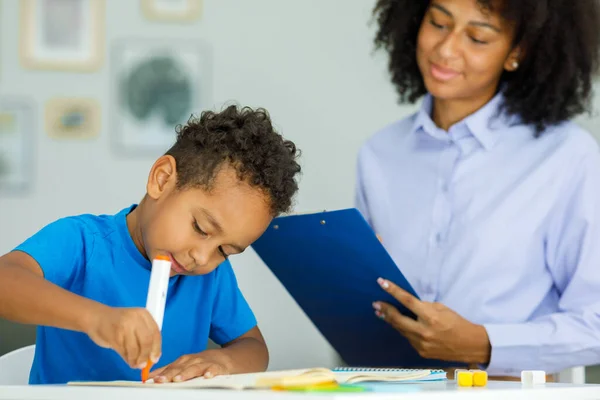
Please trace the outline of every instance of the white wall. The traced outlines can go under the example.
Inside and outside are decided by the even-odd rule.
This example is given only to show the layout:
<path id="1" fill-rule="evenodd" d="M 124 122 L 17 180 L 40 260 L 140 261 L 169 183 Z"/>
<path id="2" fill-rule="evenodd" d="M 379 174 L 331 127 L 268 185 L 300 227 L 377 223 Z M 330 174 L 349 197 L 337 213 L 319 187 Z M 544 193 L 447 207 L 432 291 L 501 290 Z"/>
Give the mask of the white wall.
<path id="1" fill-rule="evenodd" d="M 22 70 L 18 58 L 18 0 L 1 0 L 0 5 L 0 95 L 21 96 L 33 101 L 36 107 L 36 177 L 32 191 L 20 196 L 0 196 L 0 253 L 6 252 L 47 223 L 62 216 L 87 212 L 112 213 L 139 200 L 143 194 L 148 171 L 154 158 L 123 159 L 113 154 L 109 146 L 110 54 L 112 40 L 128 38 L 202 39 L 213 47 L 213 98 L 216 109 L 233 100 L 249 105 L 266 107 L 282 133 L 296 142 L 303 152 L 303 174 L 296 208 L 304 210 L 347 207 L 352 205 L 355 154 L 361 142 L 377 128 L 406 114 L 395 105 L 395 96 L 385 74 L 385 61 L 380 55 L 377 62 L 371 56 L 370 1 L 326 0 L 285 1 L 279 0 L 204 0 L 203 17 L 194 24 L 184 25 L 150 22 L 141 15 L 138 0 L 107 0 L 107 18 L 106 63 L 96 73 L 76 73 Z M 334 365 L 337 361 L 331 349 L 274 277 L 251 250 L 232 260 L 242 288 L 254 309 L 271 351 L 271 368 L 317 365 Z M 43 130 L 43 103 L 54 96 L 78 96 L 98 98 L 102 105 L 102 130 L 99 137 L 90 141 L 58 141 L 50 139 Z M 10 333 L 4 324 L 0 339 Z"/>
<path id="2" fill-rule="evenodd" d="M 107 0 L 107 31 L 106 50 L 110 52 L 112 40 L 125 38 L 202 39 L 213 47 L 213 106 L 217 108 L 233 99 L 245 105 L 266 107 L 283 134 L 296 142 L 303 152 L 303 172 L 297 206 L 301 210 L 332 209 L 352 206 L 355 155 L 361 143 L 377 129 L 405 115 L 415 107 L 398 107 L 392 86 L 388 82 L 385 57 L 372 55 L 373 27 L 368 25 L 373 0 L 205 0 L 202 19 L 189 26 L 146 21 L 140 12 L 138 0 Z M 36 104 L 36 175 L 33 190 L 24 195 L 0 197 L 0 253 L 6 252 L 47 223 L 62 216 L 87 212 L 112 213 L 139 200 L 143 194 L 147 173 L 154 158 L 122 159 L 111 153 L 108 140 L 110 85 L 110 58 L 108 52 L 104 66 L 95 73 L 72 73 L 22 70 L 18 60 L 18 0 L 2 0 L 0 4 L 0 95 L 23 96 Z M 338 361 L 332 350 L 281 286 L 250 249 L 246 254 L 232 259 L 242 288 L 254 309 L 271 351 L 271 368 L 335 365 Z M 80 96 L 97 98 L 103 106 L 101 135 L 96 139 L 84 142 L 50 140 L 42 129 L 43 103 L 54 96 Z"/>

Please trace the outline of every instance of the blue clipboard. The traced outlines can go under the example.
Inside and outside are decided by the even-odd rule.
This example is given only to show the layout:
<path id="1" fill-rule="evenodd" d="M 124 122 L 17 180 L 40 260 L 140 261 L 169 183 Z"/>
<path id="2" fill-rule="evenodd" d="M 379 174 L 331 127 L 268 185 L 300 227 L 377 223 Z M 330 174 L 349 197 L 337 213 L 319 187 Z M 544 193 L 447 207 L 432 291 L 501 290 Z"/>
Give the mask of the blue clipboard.
<path id="1" fill-rule="evenodd" d="M 422 358 L 404 337 L 386 323 L 375 316 L 372 306 L 373 301 L 385 301 L 396 306 L 401 312 L 414 318 L 413 314 L 380 288 L 376 281 L 379 276 L 388 279 L 413 295 L 418 296 L 378 239 L 373 231 L 356 208 L 316 213 L 276 217 L 265 232 L 252 246 L 259 256 L 348 366 L 357 366 L 424 368 L 443 367 L 457 364 Z"/>

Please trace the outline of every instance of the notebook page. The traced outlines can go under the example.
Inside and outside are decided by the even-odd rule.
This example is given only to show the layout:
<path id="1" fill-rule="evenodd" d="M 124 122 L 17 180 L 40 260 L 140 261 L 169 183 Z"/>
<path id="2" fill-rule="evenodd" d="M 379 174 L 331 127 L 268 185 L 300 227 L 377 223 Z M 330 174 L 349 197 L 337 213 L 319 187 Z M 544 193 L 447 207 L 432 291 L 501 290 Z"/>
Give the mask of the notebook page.
<path id="1" fill-rule="evenodd" d="M 257 382 L 282 379 L 289 378 L 296 378 L 302 376 L 313 376 L 322 381 L 325 372 L 332 376 L 331 371 L 323 368 L 316 368 L 312 369 L 305 369 L 274 371 L 256 373 L 225 375 L 218 376 L 208 379 L 201 377 L 182 382 L 154 383 L 152 379 L 144 383 L 140 381 L 79 381 L 69 382 L 68 385 L 77 386 L 105 386 L 128 387 L 137 387 L 153 389 L 159 389 L 163 388 L 174 389 L 180 388 L 185 389 L 203 388 L 240 390 L 257 388 Z"/>

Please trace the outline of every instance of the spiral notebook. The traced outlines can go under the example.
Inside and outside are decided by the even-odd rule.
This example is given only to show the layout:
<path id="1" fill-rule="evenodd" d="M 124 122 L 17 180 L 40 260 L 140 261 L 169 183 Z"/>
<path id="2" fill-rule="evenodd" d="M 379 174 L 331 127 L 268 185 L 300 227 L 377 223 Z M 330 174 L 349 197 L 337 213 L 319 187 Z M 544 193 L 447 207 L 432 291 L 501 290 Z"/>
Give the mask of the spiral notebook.
<path id="1" fill-rule="evenodd" d="M 438 381 L 443 381 L 447 380 L 447 372 L 441 369 L 433 369 L 429 370 L 421 369 L 395 368 L 379 368 L 357 367 L 340 367 L 331 369 L 339 379 L 349 379 L 355 382 L 393 382 L 410 383 Z"/>

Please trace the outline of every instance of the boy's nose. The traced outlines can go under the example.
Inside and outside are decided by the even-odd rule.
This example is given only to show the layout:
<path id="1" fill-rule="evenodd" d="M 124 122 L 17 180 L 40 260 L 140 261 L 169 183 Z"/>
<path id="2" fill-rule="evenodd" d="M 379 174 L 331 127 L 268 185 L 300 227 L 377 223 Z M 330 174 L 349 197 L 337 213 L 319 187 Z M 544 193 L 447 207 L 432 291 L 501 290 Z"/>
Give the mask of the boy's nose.
<path id="1" fill-rule="evenodd" d="M 194 270 L 195 268 L 204 266 L 209 263 L 210 256 L 207 251 L 199 250 L 195 250 L 197 251 L 192 252 L 192 257 L 194 261 L 195 265 L 193 266 Z"/>

